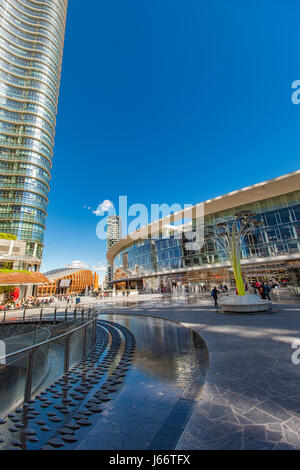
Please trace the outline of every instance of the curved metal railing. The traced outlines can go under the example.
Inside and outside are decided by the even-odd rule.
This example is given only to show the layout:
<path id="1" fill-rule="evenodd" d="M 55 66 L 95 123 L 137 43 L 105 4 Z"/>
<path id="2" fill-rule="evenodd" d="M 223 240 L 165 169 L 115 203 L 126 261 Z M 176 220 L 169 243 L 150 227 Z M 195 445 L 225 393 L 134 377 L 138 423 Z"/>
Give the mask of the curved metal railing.
<path id="1" fill-rule="evenodd" d="M 84 310 L 92 311 L 91 305 L 81 305 L 74 307 L 38 307 L 34 308 L 14 309 L 3 310 L 0 316 L 0 324 L 3 323 L 22 322 L 31 321 L 34 319 L 38 318 L 40 322 L 50 320 L 57 321 L 59 315 L 63 317 L 66 322 L 69 317 L 76 318 L 79 314 L 83 315 Z"/>
<path id="2" fill-rule="evenodd" d="M 8 402 L 0 411 L 0 415 L 7 411 L 10 406 L 18 404 L 23 401 L 27 404 L 32 397 L 32 393 L 35 393 L 42 385 L 45 386 L 45 380 L 40 380 L 42 376 L 46 378 L 50 373 L 50 384 L 64 373 L 68 372 L 74 363 L 84 359 L 93 347 L 96 340 L 96 321 L 98 313 L 90 309 L 86 312 L 82 309 L 79 316 L 77 311 L 73 313 L 73 325 L 68 325 L 67 331 L 58 331 L 50 338 L 6 354 L 5 347 L 5 341 L 0 341 L 0 382 L 5 379 L 8 383 L 1 387 L 5 394 L 9 393 L 9 387 L 12 387 L 15 393 L 11 393 L 12 397 L 8 407 Z M 58 376 L 54 376 L 49 363 L 48 365 L 50 352 L 56 356 L 57 362 L 63 363 L 63 367 L 56 367 Z M 57 326 L 67 325 L 63 322 L 60 322 L 57 316 L 60 312 L 55 311 L 52 316 L 52 322 L 56 316 Z M 37 376 L 33 382 L 33 372 Z M 65 319 L 65 312 L 63 312 L 62 318 Z M 40 317 L 37 321 L 40 323 Z M 31 319 L 27 318 L 27 322 Z"/>

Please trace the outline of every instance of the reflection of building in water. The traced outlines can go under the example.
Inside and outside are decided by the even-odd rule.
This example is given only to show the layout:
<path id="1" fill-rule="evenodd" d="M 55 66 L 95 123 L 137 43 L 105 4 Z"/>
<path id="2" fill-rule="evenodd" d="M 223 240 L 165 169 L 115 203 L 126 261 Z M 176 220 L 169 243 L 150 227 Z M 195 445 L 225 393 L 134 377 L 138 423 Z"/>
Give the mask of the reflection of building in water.
<path id="1" fill-rule="evenodd" d="M 135 364 L 145 372 L 157 376 L 166 380 L 175 378 L 177 382 L 185 382 L 195 371 L 200 381 L 204 379 L 208 365 L 208 353 L 205 343 L 199 335 L 191 329 L 179 325 L 174 322 L 146 316 L 140 317 L 134 316 L 130 317 L 121 315 L 109 315 L 107 319 L 122 324 L 132 332 L 137 340 L 137 349 L 135 357 Z"/>
<path id="2" fill-rule="evenodd" d="M 234 277 L 226 253 L 220 248 L 217 240 L 216 225 L 221 222 L 232 223 L 235 214 L 241 210 L 254 211 L 262 223 L 242 240 L 241 253 L 241 263 L 245 281 L 249 282 L 266 280 L 275 281 L 283 285 L 287 284 L 300 285 L 300 170 L 292 173 L 211 199 L 204 202 L 204 238 L 202 247 L 194 250 L 190 250 L 190 240 L 195 232 L 191 229 L 197 227 L 197 217 L 196 206 L 161 219 L 156 224 L 159 230 L 153 238 L 153 223 L 143 228 L 143 238 L 139 232 L 134 232 L 116 242 L 107 252 L 107 258 L 114 266 L 114 274 L 121 265 L 124 269 L 124 256 L 126 252 L 126 278 L 121 279 L 129 289 L 132 286 L 153 288 L 155 279 L 160 279 L 161 285 L 170 288 L 179 284 L 206 287 L 223 284 L 234 287 Z M 178 230 L 172 230 L 172 225 L 179 222 L 185 217 L 191 218 L 192 224 L 186 226 L 189 231 L 183 233 L 178 237 Z M 168 225 L 168 236 L 164 238 L 164 228 Z M 118 279 L 114 278 L 113 283 L 118 287 Z"/>

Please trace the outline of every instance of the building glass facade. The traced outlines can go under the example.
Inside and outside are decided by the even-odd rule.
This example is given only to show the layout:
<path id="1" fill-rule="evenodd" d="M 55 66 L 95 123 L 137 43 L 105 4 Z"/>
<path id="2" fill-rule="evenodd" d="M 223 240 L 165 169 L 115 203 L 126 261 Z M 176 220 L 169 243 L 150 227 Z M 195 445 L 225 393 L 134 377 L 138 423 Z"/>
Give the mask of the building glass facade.
<path id="1" fill-rule="evenodd" d="M 184 235 L 179 239 L 171 235 L 169 238 L 151 239 L 144 240 L 133 244 L 120 252 L 114 259 L 114 272 L 118 272 L 118 278 L 129 279 L 158 274 L 163 275 L 169 272 L 178 270 L 182 271 L 200 268 L 212 269 L 216 266 L 226 266 L 228 259 L 226 253 L 221 250 L 216 238 L 215 225 L 220 222 L 232 223 L 233 215 L 241 210 L 250 210 L 256 212 L 263 225 L 257 228 L 244 238 L 242 242 L 242 260 L 252 262 L 261 259 L 265 264 L 279 256 L 291 257 L 291 255 L 297 256 L 300 252 L 300 191 L 237 207 L 210 215 L 204 216 L 204 240 L 203 247 L 197 251 L 190 251 L 185 248 L 191 239 Z M 300 282 L 299 268 L 295 268 L 295 282 Z"/>
<path id="2" fill-rule="evenodd" d="M 120 240 L 120 233 L 121 229 L 120 222 L 120 217 L 116 215 L 111 215 L 107 217 L 106 243 L 106 247 L 107 251 L 117 242 Z M 107 265 L 106 272 L 107 280 L 109 283 L 112 279 L 112 268 L 111 263 L 108 262 Z"/>
<path id="3" fill-rule="evenodd" d="M 42 253 L 50 180 L 61 69 L 67 8 L 67 0 L 0 0 L 0 232 L 13 233 L 20 240 L 27 241 L 27 254 L 42 258 Z"/>

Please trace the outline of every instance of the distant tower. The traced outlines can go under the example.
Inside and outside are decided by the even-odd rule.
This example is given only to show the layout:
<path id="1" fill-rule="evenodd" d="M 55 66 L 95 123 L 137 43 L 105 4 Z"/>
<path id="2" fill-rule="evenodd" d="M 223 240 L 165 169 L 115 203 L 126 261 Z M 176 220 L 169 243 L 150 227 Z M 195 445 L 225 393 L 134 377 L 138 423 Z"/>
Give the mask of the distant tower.
<path id="1" fill-rule="evenodd" d="M 107 238 L 107 251 L 117 242 L 120 240 L 121 226 L 121 221 L 120 216 L 114 215 L 112 215 L 107 217 L 107 232 L 106 230 Z M 111 265 L 108 261 L 107 266 L 107 281 L 110 282 L 112 281 L 112 274 L 113 274 Z"/>

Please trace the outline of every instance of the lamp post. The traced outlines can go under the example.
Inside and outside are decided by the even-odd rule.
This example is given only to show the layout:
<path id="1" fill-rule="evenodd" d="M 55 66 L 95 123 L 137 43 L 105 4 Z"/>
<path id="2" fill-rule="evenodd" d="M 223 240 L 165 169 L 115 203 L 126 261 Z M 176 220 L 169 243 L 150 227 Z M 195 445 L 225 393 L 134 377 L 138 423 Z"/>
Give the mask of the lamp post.
<path id="1" fill-rule="evenodd" d="M 256 212 L 244 210 L 235 214 L 233 222 L 230 226 L 227 222 L 222 222 L 215 225 L 215 232 L 217 236 L 216 240 L 221 249 L 225 251 L 231 263 L 235 279 L 238 296 L 245 296 L 245 291 L 240 262 L 241 256 L 241 240 L 252 230 L 264 224 L 262 221 L 258 220 Z"/>

